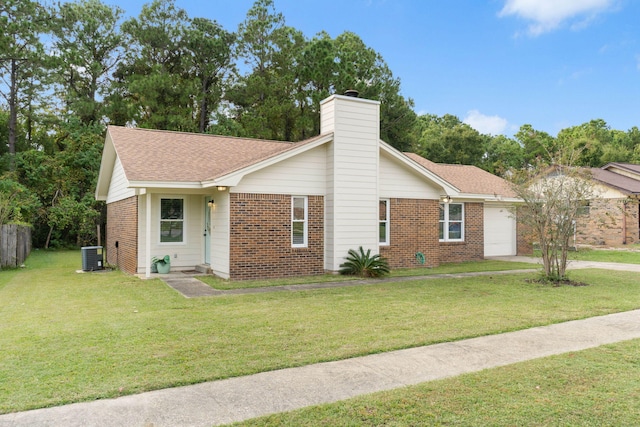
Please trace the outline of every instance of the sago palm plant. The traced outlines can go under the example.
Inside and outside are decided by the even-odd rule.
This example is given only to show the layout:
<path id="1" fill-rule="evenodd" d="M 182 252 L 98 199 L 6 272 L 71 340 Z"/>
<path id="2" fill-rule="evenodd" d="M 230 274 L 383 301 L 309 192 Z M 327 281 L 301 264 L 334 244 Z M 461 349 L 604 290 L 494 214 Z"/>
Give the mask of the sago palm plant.
<path id="1" fill-rule="evenodd" d="M 390 270 L 386 259 L 382 258 L 379 254 L 371 255 L 371 251 L 369 248 L 366 253 L 361 246 L 359 252 L 352 249 L 348 250 L 348 255 L 345 262 L 340 265 L 340 274 L 347 275 L 358 275 L 364 277 L 380 277 L 388 274 Z"/>

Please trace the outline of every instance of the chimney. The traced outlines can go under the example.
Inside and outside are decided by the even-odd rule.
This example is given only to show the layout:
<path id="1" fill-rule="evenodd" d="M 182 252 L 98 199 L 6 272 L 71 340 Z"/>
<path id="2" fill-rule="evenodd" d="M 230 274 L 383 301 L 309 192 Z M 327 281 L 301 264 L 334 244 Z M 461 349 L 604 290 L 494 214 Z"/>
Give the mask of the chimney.
<path id="1" fill-rule="evenodd" d="M 358 91 L 348 91 L 343 95 L 333 95 L 321 102 L 321 134 L 333 133 L 333 141 L 328 145 L 327 158 L 328 179 L 325 200 L 325 269 L 336 272 L 350 249 L 358 249 L 361 245 L 364 250 L 371 249 L 374 254 L 379 252 L 379 193 L 378 188 L 380 109 L 380 102 L 356 97 Z"/>

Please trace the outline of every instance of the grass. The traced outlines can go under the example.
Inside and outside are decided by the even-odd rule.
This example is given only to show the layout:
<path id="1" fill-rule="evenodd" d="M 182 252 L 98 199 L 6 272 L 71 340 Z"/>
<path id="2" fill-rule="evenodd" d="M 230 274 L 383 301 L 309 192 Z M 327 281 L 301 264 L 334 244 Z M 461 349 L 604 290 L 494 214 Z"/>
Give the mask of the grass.
<path id="1" fill-rule="evenodd" d="M 527 283 L 524 279 L 537 273 L 484 277 L 432 279 L 310 291 L 186 299 L 159 280 L 143 281 L 119 272 L 76 274 L 81 258 L 79 252 L 36 252 L 29 257 L 25 270 L 0 271 L 0 412 L 10 412 L 121 395 L 301 365 L 490 334 L 632 309 L 640 307 L 640 286 L 634 273 L 591 270 L 572 272 L 572 278 L 592 284 L 585 287 L 550 287 Z"/>
<path id="2" fill-rule="evenodd" d="M 611 262 L 635 264 L 640 264 L 640 252 L 633 251 L 619 250 L 586 249 L 581 249 L 577 251 L 569 253 L 569 258 L 575 260 Z"/>
<path id="3" fill-rule="evenodd" d="M 328 425 L 351 426 L 415 426 L 419 425 L 442 426 L 458 425 L 469 426 L 626 426 L 637 425 L 640 418 L 640 381 L 640 340 L 633 340 L 613 345 L 525 362 L 443 380 L 429 382 L 405 388 L 363 396 L 348 400 L 255 419 L 233 425 L 252 426 L 307 426 Z"/>
<path id="4" fill-rule="evenodd" d="M 640 264 L 640 252 L 628 250 L 613 250 L 601 249 L 581 248 L 577 251 L 572 251 L 568 252 L 568 258 L 571 260 L 609 262 L 636 264 Z M 540 257 L 540 251 L 535 251 L 534 255 Z"/>
<path id="5" fill-rule="evenodd" d="M 509 262 L 494 260 L 487 260 L 485 261 L 446 264 L 432 268 L 413 268 L 395 269 L 391 271 L 390 277 L 426 276 L 440 274 L 449 274 L 484 271 L 501 271 L 521 269 L 535 269 L 538 267 L 529 263 L 515 262 Z M 222 290 L 241 289 L 302 284 L 333 282 L 356 280 L 360 280 L 361 277 L 348 276 L 332 274 L 263 280 L 230 281 L 213 276 L 201 276 L 197 278 L 214 288 Z"/>

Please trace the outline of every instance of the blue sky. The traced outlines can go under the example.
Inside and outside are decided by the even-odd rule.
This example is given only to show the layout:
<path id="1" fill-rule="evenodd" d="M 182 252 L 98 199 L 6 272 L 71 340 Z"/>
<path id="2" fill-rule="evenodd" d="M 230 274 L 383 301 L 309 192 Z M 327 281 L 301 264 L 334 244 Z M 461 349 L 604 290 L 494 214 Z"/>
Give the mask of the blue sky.
<path id="1" fill-rule="evenodd" d="M 276 9 L 284 15 L 288 25 L 300 30 L 309 38 L 325 29 L 333 38 L 346 30 L 358 34 L 367 45 L 381 54 L 396 77 L 401 78 L 403 95 L 414 100 L 416 113 L 454 114 L 483 133 L 512 135 L 525 123 L 554 136 L 563 128 L 579 125 L 593 119 L 604 119 L 611 128 L 625 131 L 640 123 L 640 1 L 634 0 L 275 0 Z M 191 17 L 199 16 L 215 20 L 228 30 L 236 31 L 254 0 L 176 0 L 176 5 L 186 10 Z M 128 15 L 137 16 L 146 0 L 104 0 L 124 9 Z"/>

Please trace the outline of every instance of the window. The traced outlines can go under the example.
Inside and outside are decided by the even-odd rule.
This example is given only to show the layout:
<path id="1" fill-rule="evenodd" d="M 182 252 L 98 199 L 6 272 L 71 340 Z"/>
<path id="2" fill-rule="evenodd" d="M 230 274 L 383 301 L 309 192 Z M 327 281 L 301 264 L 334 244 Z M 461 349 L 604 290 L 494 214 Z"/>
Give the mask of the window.
<path id="1" fill-rule="evenodd" d="M 441 203 L 440 206 L 439 231 L 439 237 L 440 241 L 464 241 L 464 211 L 463 204 L 453 203 Z"/>
<path id="2" fill-rule="evenodd" d="M 577 212 L 577 216 L 589 216 L 590 214 L 590 201 L 588 200 L 583 200 L 580 207 L 578 208 Z"/>
<path id="3" fill-rule="evenodd" d="M 382 245 L 389 245 L 389 213 L 390 209 L 389 204 L 389 200 L 384 199 L 379 201 L 379 243 Z"/>
<path id="4" fill-rule="evenodd" d="M 184 199 L 169 199 L 161 198 L 161 204 L 160 227 L 160 243 L 184 243 Z"/>
<path id="5" fill-rule="evenodd" d="M 307 238 L 308 232 L 307 228 L 308 212 L 308 201 L 307 197 L 292 197 L 292 218 L 291 222 L 292 230 L 292 247 L 307 247 Z"/>

